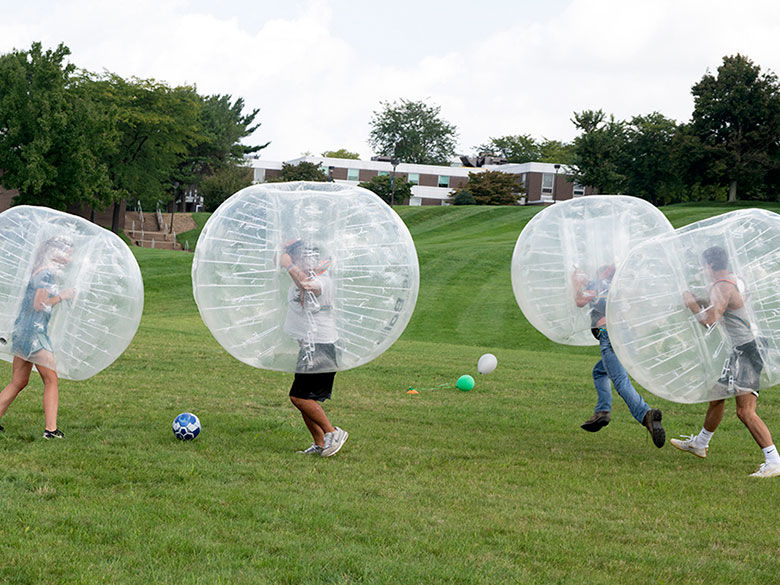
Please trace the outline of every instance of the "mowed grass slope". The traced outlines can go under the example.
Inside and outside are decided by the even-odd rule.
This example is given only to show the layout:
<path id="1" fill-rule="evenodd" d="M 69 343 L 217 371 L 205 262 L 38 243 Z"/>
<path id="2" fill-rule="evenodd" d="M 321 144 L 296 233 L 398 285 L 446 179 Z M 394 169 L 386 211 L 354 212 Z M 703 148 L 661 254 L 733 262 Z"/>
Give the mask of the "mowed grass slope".
<path id="1" fill-rule="evenodd" d="M 404 335 L 391 349 L 368 365 L 337 375 L 334 399 L 325 404 L 334 422 L 351 432 L 345 448 L 332 459 L 299 457 L 294 451 L 310 444 L 308 434 L 286 398 L 291 375 L 257 370 L 235 361 L 217 344 L 200 319 L 191 294 L 189 253 L 134 249 L 144 276 L 146 296 L 142 323 L 129 349 L 109 368 L 86 382 L 61 382 L 60 427 L 68 434 L 65 441 L 42 441 L 41 381 L 35 379 L 1 420 L 7 431 L 0 435 L 0 583 L 138 583 L 322 584 L 667 583 L 780 583 L 779 480 L 748 479 L 762 455 L 730 407 L 705 461 L 667 447 L 656 449 L 616 395 L 612 424 L 593 435 L 578 428 L 596 402 L 589 371 L 598 358 L 597 348 L 573 348 L 550 343 L 527 323 L 514 302 L 508 266 L 516 237 L 536 208 L 400 208 L 414 236 L 421 264 L 421 289 L 416 311 Z M 668 436 L 699 431 L 705 405 L 675 405 L 645 394 L 649 402 L 663 409 Z M 169 428 L 175 414 L 189 410 L 202 417 L 203 434 L 192 443 L 176 442 Z M 731 206 L 676 206 L 665 210 L 675 226 L 730 210 Z M 759 412 L 780 437 L 780 399 L 775 388 L 762 393 Z M 476 375 L 476 359 L 487 350 L 497 355 L 500 367 L 487 377 Z M 436 387 L 466 373 L 476 376 L 477 386 L 469 393 Z M 405 394 L 409 385 L 420 389 L 419 396 Z M 3 364 L 0 373 L 9 380 L 10 366 Z"/>

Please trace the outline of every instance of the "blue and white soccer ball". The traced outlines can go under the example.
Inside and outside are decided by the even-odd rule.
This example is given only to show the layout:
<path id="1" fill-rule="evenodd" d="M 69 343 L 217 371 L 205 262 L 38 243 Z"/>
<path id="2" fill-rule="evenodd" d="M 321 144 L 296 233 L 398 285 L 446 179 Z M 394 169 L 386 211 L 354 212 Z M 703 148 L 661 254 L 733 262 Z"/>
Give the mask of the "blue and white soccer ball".
<path id="1" fill-rule="evenodd" d="M 178 415 L 174 420 L 172 426 L 174 435 L 181 440 L 191 440 L 196 438 L 199 434 L 201 430 L 201 424 L 197 416 L 191 413 L 186 412 Z"/>

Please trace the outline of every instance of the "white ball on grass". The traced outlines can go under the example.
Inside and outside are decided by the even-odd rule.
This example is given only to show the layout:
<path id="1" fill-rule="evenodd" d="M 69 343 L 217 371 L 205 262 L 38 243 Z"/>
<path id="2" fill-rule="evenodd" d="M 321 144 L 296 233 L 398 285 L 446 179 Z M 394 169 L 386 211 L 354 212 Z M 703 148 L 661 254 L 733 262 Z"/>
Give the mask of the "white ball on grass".
<path id="1" fill-rule="evenodd" d="M 497 360 L 496 356 L 490 353 L 486 353 L 479 358 L 477 367 L 479 374 L 486 374 L 490 373 L 496 369 L 497 365 Z"/>

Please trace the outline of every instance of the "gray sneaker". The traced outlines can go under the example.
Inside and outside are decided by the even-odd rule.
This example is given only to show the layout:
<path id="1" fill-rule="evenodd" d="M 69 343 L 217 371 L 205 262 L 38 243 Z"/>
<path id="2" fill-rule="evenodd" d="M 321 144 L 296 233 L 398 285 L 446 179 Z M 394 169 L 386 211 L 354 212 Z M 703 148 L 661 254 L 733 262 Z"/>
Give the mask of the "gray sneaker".
<path id="1" fill-rule="evenodd" d="M 324 439 L 324 446 L 322 450 L 321 456 L 325 457 L 329 457 L 337 453 L 342 448 L 348 437 L 348 433 L 336 426 L 334 432 L 326 433 Z"/>
<path id="2" fill-rule="evenodd" d="M 324 448 L 314 443 L 306 449 L 295 452 L 299 454 L 312 455 L 321 455 Z"/>

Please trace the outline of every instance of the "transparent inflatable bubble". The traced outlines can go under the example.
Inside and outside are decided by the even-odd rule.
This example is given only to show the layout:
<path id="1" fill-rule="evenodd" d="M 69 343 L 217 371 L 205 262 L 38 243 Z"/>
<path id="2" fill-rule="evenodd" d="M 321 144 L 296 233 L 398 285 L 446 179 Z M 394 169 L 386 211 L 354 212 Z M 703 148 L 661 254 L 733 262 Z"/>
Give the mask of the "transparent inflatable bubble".
<path id="1" fill-rule="evenodd" d="M 780 215 L 765 210 L 747 209 L 732 212 L 698 222 L 635 246 L 616 273 L 607 301 L 607 325 L 613 347 L 626 369 L 639 383 L 657 396 L 680 403 L 704 402 L 751 391 L 751 377 L 760 389 L 780 383 Z M 705 309 L 731 287 L 738 292 L 744 303 L 744 312 L 737 310 L 709 327 L 704 322 L 706 314 L 697 317 L 684 303 L 686 291 Z M 719 256 L 725 272 L 714 271 L 708 261 L 717 264 Z M 735 347 L 741 347 L 742 359 L 732 363 Z M 757 353 L 760 358 L 760 367 L 750 364 Z M 717 289 L 713 284 L 717 281 L 723 281 Z"/>
<path id="2" fill-rule="evenodd" d="M 648 202 L 634 197 L 613 195 L 599 195 L 579 198 L 557 203 L 543 210 L 531 219 L 518 237 L 512 258 L 511 275 L 515 297 L 524 315 L 537 330 L 553 341 L 569 345 L 598 345 L 591 332 L 593 303 L 578 306 L 575 299 L 578 290 L 587 288 L 598 289 L 594 303 L 598 302 L 600 296 L 605 298 L 607 289 L 602 286 L 620 262 L 634 245 L 653 236 L 672 231 L 672 226 L 661 212 Z"/>
<path id="3" fill-rule="evenodd" d="M 256 368 L 292 372 L 318 372 L 347 370 L 368 362 L 383 353 L 403 332 L 415 307 L 419 283 L 419 268 L 414 244 L 406 226 L 390 207 L 369 190 L 335 183 L 296 182 L 259 184 L 243 189 L 224 202 L 206 223 L 197 244 L 192 271 L 194 295 L 202 318 L 219 343 L 235 358 Z"/>
<path id="4" fill-rule="evenodd" d="M 138 328 L 143 308 L 143 282 L 137 262 L 128 247 L 113 233 L 79 217 L 42 207 L 16 206 L 0 214 L 0 358 L 9 362 L 17 355 L 36 364 L 55 369 L 61 378 L 77 380 L 87 379 L 107 367 L 126 349 Z"/>

